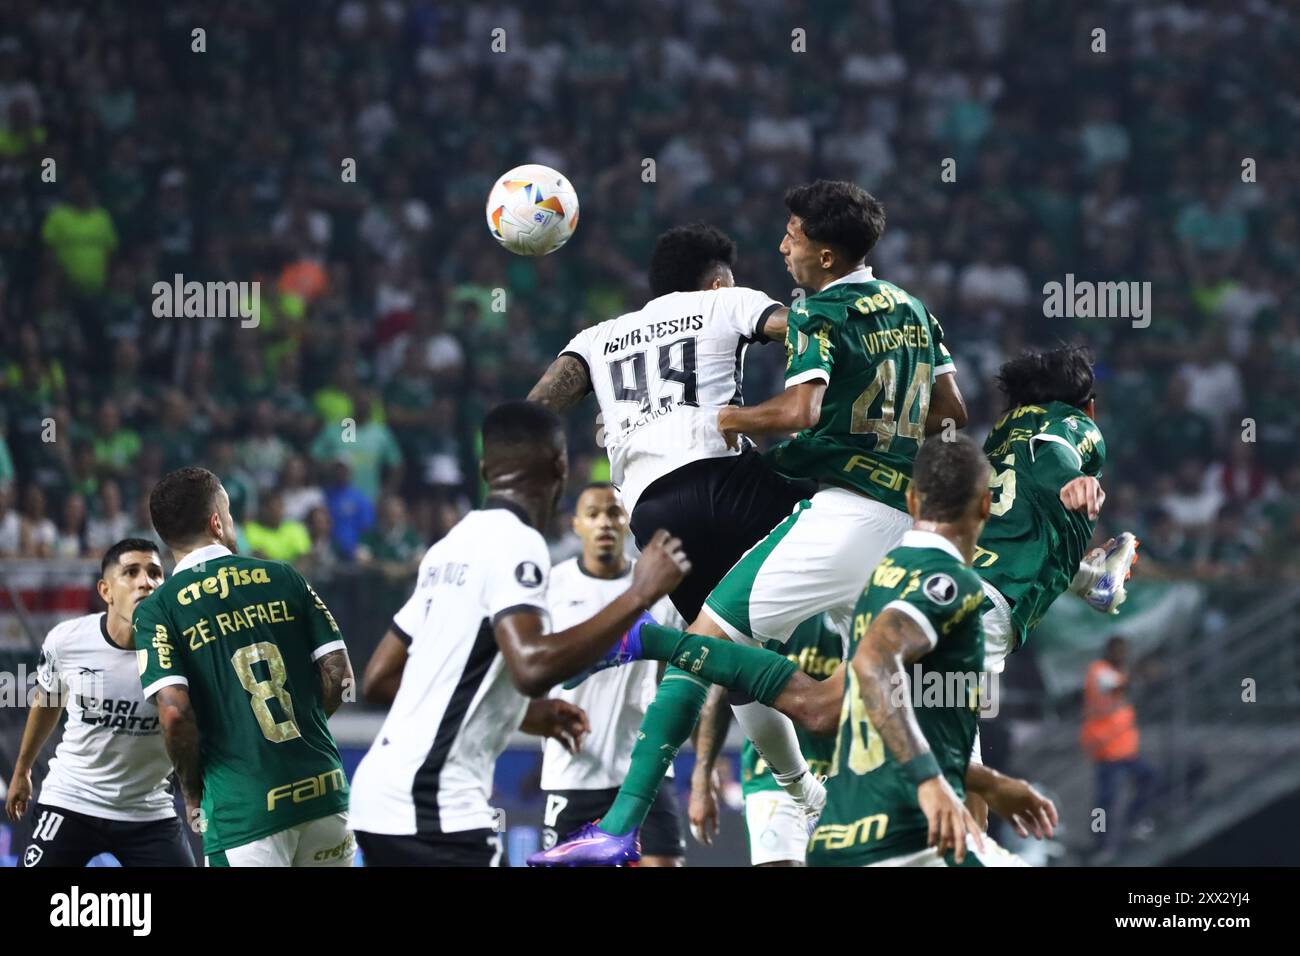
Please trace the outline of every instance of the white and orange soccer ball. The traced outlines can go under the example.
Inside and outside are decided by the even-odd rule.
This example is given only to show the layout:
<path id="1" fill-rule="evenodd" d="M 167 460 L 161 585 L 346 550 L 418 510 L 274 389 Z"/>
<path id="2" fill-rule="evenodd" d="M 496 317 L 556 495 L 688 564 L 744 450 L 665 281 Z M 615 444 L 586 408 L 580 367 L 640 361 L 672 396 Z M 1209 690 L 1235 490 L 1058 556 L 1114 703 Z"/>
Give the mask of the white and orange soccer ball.
<path id="1" fill-rule="evenodd" d="M 563 246 L 572 236 L 578 221 L 579 203 L 576 191 L 564 176 L 552 168 L 537 163 L 517 166 L 498 178 L 489 195 L 486 207 L 486 216 L 491 235 L 511 253 L 528 256 L 545 256 Z"/>

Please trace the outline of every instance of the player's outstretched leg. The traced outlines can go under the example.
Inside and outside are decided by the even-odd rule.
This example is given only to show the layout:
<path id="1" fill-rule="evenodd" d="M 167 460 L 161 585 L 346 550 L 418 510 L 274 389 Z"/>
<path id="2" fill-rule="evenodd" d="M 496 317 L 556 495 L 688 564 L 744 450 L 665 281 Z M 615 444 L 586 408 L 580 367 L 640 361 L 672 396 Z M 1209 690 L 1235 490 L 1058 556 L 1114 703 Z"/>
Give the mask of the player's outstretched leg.
<path id="1" fill-rule="evenodd" d="M 682 743 L 687 739 L 703 706 L 710 682 L 740 691 L 769 706 L 777 702 L 787 684 L 803 676 L 810 685 L 817 683 L 799 672 L 796 664 L 782 655 L 760 648 L 746 647 L 721 639 L 691 634 L 653 624 L 645 624 L 639 629 L 637 654 L 640 658 L 670 661 L 668 670 L 643 720 L 627 777 L 610 809 L 596 826 L 585 827 L 566 840 L 529 857 L 529 866 L 614 866 L 631 861 L 637 830 L 646 817 L 660 783 Z"/>

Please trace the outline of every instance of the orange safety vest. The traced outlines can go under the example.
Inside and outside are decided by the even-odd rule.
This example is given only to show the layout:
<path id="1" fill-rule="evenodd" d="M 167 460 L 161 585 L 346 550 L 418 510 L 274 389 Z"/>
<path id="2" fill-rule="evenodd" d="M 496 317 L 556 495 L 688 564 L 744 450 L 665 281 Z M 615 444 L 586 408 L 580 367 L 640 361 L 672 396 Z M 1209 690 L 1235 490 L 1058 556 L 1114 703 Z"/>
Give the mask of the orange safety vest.
<path id="1" fill-rule="evenodd" d="M 1085 679 L 1084 691 L 1085 695 L 1084 718 L 1080 736 L 1080 744 L 1094 761 L 1109 762 L 1133 759 L 1138 755 L 1139 738 L 1134 707 L 1125 699 L 1125 692 L 1122 688 L 1108 691 L 1099 686 L 1104 674 L 1119 674 L 1108 661 L 1096 660 L 1089 666 Z"/>

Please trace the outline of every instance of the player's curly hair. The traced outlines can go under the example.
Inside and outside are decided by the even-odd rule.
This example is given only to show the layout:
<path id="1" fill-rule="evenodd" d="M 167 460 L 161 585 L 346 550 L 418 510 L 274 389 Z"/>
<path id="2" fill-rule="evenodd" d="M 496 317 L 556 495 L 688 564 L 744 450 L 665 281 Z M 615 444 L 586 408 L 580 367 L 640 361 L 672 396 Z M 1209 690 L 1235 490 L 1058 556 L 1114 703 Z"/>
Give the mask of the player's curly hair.
<path id="1" fill-rule="evenodd" d="M 812 183 L 794 186 L 785 192 L 784 201 L 789 212 L 801 219 L 803 232 L 808 238 L 837 247 L 853 262 L 863 259 L 877 243 L 885 228 L 886 220 L 885 208 L 879 200 L 854 183 L 843 181 L 818 180 Z"/>
<path id="2" fill-rule="evenodd" d="M 216 507 L 216 501 L 221 482 L 213 472 L 201 467 L 185 467 L 168 473 L 153 487 L 149 500 L 150 515 L 155 531 L 169 547 L 176 547 L 196 540 L 205 532 L 209 519 Z"/>
<path id="3" fill-rule="evenodd" d="M 1003 365 L 996 377 L 997 386 L 1006 395 L 1008 409 L 1028 405 L 1039 405 L 1055 401 L 1082 408 L 1094 397 L 1093 356 L 1084 346 L 1063 346 L 1049 351 L 1026 351 Z"/>
<path id="4" fill-rule="evenodd" d="M 958 521 L 987 488 L 990 468 L 987 459 L 978 445 L 966 436 L 957 433 L 951 440 L 932 438 L 923 443 L 913 463 L 913 486 L 920 501 L 919 519 L 940 522 Z"/>
<path id="5" fill-rule="evenodd" d="M 675 292 L 696 291 L 711 281 L 713 272 L 722 267 L 733 268 L 736 260 L 736 246 L 733 240 L 719 229 L 701 222 L 696 222 L 667 230 L 658 237 L 651 256 L 649 278 L 652 295 L 656 297 Z"/>

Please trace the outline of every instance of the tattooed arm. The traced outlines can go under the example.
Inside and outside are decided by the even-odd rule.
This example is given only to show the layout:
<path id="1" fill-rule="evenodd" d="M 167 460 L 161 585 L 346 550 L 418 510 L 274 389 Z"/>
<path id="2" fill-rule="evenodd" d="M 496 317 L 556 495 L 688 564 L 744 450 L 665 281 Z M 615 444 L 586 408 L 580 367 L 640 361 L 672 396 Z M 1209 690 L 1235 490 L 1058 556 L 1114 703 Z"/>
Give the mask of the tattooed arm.
<path id="1" fill-rule="evenodd" d="M 327 716 L 331 716 L 342 705 L 345 690 L 353 685 L 353 674 L 346 650 L 335 650 L 321 657 L 316 663 L 321 682 L 322 698 L 322 705 Z"/>
<path id="2" fill-rule="evenodd" d="M 873 621 L 855 653 L 851 665 L 859 683 L 861 696 L 871 726 L 880 736 L 889 753 L 912 781 L 917 781 L 917 800 L 929 823 L 929 843 L 942 853 L 952 849 L 956 863 L 964 861 L 967 834 L 971 834 L 978 846 L 982 844 L 979 827 L 939 769 L 917 720 L 907 693 L 893 694 L 895 688 L 909 688 L 906 667 L 932 650 L 929 637 L 916 622 L 902 612 L 886 609 Z"/>
<path id="3" fill-rule="evenodd" d="M 198 728 L 187 688 L 182 685 L 171 685 L 160 688 L 155 696 L 166 750 L 171 760 L 191 817 L 198 808 L 203 796 L 202 760 Z"/>
<path id="4" fill-rule="evenodd" d="M 558 412 L 562 412 L 576 405 L 592 388 L 587 366 L 574 355 L 562 354 L 556 358 L 546 372 L 528 394 L 527 400 L 541 404 Z"/>

